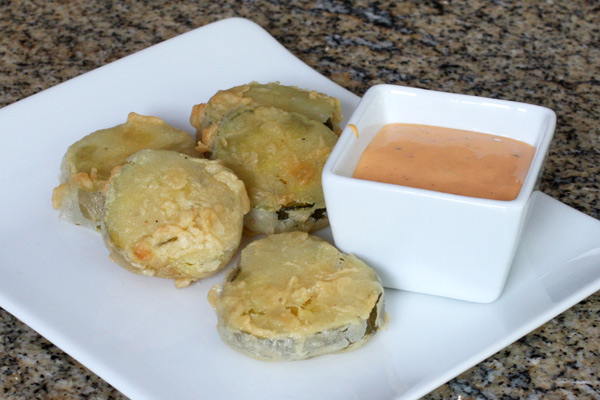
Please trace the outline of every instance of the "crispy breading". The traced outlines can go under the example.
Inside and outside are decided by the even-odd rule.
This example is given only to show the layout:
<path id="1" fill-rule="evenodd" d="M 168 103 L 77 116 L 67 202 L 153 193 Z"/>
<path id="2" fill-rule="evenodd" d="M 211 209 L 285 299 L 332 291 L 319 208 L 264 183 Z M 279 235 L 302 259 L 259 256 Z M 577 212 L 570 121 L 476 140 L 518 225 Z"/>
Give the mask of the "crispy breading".
<path id="1" fill-rule="evenodd" d="M 126 164 L 115 172 L 108 185 L 102 229 L 104 239 L 113 259 L 126 268 L 138 274 L 174 279 L 177 287 L 183 287 L 198 279 L 214 274 L 228 263 L 239 245 L 242 233 L 244 215 L 249 209 L 249 201 L 242 181 L 219 161 L 194 158 L 177 152 L 161 150 L 142 150 L 129 158 Z"/>
<path id="2" fill-rule="evenodd" d="M 103 193 L 106 182 L 114 168 L 123 164 L 129 156 L 144 148 L 172 150 L 197 157 L 201 155 L 195 150 L 195 141 L 188 133 L 175 128 L 165 123 L 162 119 L 152 116 L 143 116 L 132 112 L 128 115 L 127 122 L 114 127 L 93 132 L 70 146 L 65 155 L 61 167 L 61 184 L 54 190 L 52 198 L 53 206 L 60 211 L 63 219 L 76 224 L 95 228 L 99 227 L 104 199 Z"/>
<path id="3" fill-rule="evenodd" d="M 218 331 L 224 341 L 234 349 L 255 358 L 274 361 L 304 359 L 327 353 L 351 350 L 361 345 L 386 323 L 387 317 L 384 310 L 384 292 L 376 273 L 356 257 L 340 253 L 335 247 L 321 239 L 303 232 L 289 232 L 269 236 L 251 243 L 242 252 L 238 266 L 228 274 L 223 284 L 213 287 L 209 293 L 209 299 L 218 314 Z"/>
<path id="4" fill-rule="evenodd" d="M 285 111 L 298 113 L 327 126 L 338 136 L 341 132 L 340 123 L 342 119 L 340 100 L 318 92 L 301 89 L 297 87 L 281 85 L 276 82 L 264 84 L 252 82 L 251 83 L 219 91 L 205 104 L 200 104 L 193 107 L 192 114 L 190 119 L 191 125 L 197 129 L 197 140 L 201 142 L 206 143 L 202 138 L 205 130 L 214 125 L 218 126 L 229 113 L 235 109 L 248 106 L 252 107 L 265 106 L 275 107 Z"/>
<path id="5" fill-rule="evenodd" d="M 193 126 L 197 128 L 198 151 L 205 152 L 213 159 L 221 159 L 245 182 L 251 203 L 251 210 L 245 219 L 245 228 L 250 233 L 275 233 L 295 230 L 310 231 L 326 226 L 328 222 L 321 184 L 321 174 L 323 166 L 337 139 L 341 117 L 340 101 L 320 93 L 274 83 L 260 84 L 254 82 L 217 92 L 208 103 L 194 106 L 190 120 Z"/>

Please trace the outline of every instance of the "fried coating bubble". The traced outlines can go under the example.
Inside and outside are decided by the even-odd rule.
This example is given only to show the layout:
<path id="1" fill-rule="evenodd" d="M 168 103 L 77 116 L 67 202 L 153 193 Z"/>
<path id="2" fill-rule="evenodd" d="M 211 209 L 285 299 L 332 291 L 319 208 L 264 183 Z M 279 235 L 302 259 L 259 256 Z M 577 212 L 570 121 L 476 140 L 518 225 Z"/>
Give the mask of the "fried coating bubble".
<path id="1" fill-rule="evenodd" d="M 286 86 L 275 83 L 260 84 L 256 82 L 252 83 L 217 92 L 207 103 L 194 106 L 190 121 L 197 131 L 197 139 L 200 143 L 200 150 L 205 151 L 209 150 L 201 144 L 211 141 L 209 137 L 228 114 L 237 108 L 246 107 L 268 106 L 279 108 L 285 111 L 299 113 L 328 127 L 338 136 L 341 132 L 340 123 L 342 119 L 340 100 L 318 92 L 306 90 L 291 86 Z"/>
<path id="2" fill-rule="evenodd" d="M 144 116 L 131 112 L 126 122 L 111 128 L 96 131 L 86 136 L 69 147 L 63 159 L 61 167 L 60 185 L 54 189 L 52 199 L 54 208 L 61 211 L 61 218 L 75 224 L 93 228 L 99 228 L 104 202 L 104 187 L 113 169 L 125 163 L 128 157 L 142 149 L 158 149 L 171 150 L 197 157 L 201 155 L 195 150 L 195 142 L 192 136 L 165 123 L 162 119 L 152 116 Z"/>
<path id="3" fill-rule="evenodd" d="M 388 322 L 384 308 L 384 291 L 377 274 L 363 262 L 354 256 L 341 253 L 332 245 L 321 239 L 303 232 L 289 232 L 269 236 L 251 243 L 243 250 L 237 267 L 228 274 L 223 284 L 213 287 L 207 296 L 218 316 L 217 328 L 222 340 L 234 349 L 246 355 L 263 360 L 276 361 L 299 360 L 325 354 L 355 349 L 363 344 Z"/>
<path id="4" fill-rule="evenodd" d="M 301 114 L 285 111 L 278 108 L 260 106 L 238 108 L 225 118 L 211 142 L 205 143 L 212 149 L 211 158 L 223 160 L 244 182 L 250 199 L 251 211 L 245 216 L 245 226 L 247 231 L 270 234 L 293 230 L 309 231 L 323 227 L 328 224 L 321 182 L 322 169 L 338 137 L 329 128 Z"/>
<path id="5" fill-rule="evenodd" d="M 102 227 L 103 238 L 113 260 L 134 273 L 159 277 L 174 279 L 177 287 L 183 287 L 198 279 L 214 274 L 228 263 L 239 245 L 243 228 L 243 216 L 249 209 L 249 201 L 242 181 L 219 161 L 195 158 L 174 151 L 158 150 L 143 150 L 130 157 L 125 165 L 113 173 L 108 183 Z"/>

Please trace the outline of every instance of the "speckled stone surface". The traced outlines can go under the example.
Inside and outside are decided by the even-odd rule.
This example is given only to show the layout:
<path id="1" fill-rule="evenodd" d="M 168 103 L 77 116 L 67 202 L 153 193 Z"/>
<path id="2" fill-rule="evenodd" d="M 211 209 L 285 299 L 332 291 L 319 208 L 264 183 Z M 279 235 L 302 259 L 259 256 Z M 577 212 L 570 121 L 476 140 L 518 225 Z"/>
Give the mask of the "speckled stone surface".
<path id="1" fill-rule="evenodd" d="M 260 24 L 294 54 L 324 75 L 359 95 L 375 83 L 389 83 L 533 103 L 554 109 L 559 119 L 540 190 L 595 218 L 600 218 L 600 3 L 592 0 L 515 2 L 498 0 L 452 1 L 261 1 L 255 0 L 188 3 L 164 1 L 0 1 L 0 106 L 5 106 L 95 68 L 189 30 L 226 17 L 241 16 Z M 600 399 L 600 296 L 598 292 L 531 333 L 427 395 L 426 399 Z M 0 399 L 124 399 L 122 394 L 0 308 Z"/>

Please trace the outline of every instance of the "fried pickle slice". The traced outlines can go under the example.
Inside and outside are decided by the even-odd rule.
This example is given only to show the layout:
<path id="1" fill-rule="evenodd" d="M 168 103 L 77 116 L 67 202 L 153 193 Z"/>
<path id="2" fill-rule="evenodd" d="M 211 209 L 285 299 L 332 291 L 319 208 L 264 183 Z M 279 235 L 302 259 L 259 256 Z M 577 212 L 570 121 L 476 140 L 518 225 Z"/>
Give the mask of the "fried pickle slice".
<path id="1" fill-rule="evenodd" d="M 242 181 L 219 161 L 195 158 L 174 151 L 158 150 L 143 150 L 130 157 L 123 167 L 115 171 L 108 182 L 102 228 L 103 237 L 113 260 L 134 273 L 165 278 L 174 279 L 177 287 L 183 287 L 201 278 L 214 274 L 228 263 L 239 245 L 243 228 L 243 217 L 249 208 L 249 201 Z"/>
<path id="2" fill-rule="evenodd" d="M 193 107 L 190 121 L 197 131 L 197 138 L 203 151 L 209 150 L 201 145 L 211 140 L 205 137 L 212 134 L 231 111 L 241 107 L 253 107 L 264 106 L 275 107 L 287 111 L 301 114 L 328 127 L 338 136 L 341 132 L 340 123 L 342 119 L 340 100 L 315 91 L 304 90 L 297 87 L 281 85 L 276 83 L 259 84 L 261 83 L 254 82 L 218 92 L 205 104 L 199 104 Z"/>
<path id="3" fill-rule="evenodd" d="M 243 250 L 237 267 L 228 274 L 223 284 L 211 288 L 208 297 L 218 316 L 217 329 L 222 340 L 232 348 L 244 354 L 261 360 L 278 361 L 300 360 L 324 354 L 345 351 L 357 348 L 363 344 L 388 322 L 384 308 L 384 292 L 378 276 L 371 268 L 354 256 L 341 253 L 332 245 L 321 239 L 303 232 L 289 232 L 269 236 L 251 243 Z"/>
<path id="4" fill-rule="evenodd" d="M 328 222 L 321 183 L 322 169 L 337 139 L 336 135 L 324 125 L 301 114 L 285 111 L 279 108 L 262 106 L 256 107 L 249 106 L 236 109 L 229 113 L 219 127 L 215 135 L 205 144 L 211 148 L 211 158 L 223 160 L 226 166 L 230 168 L 244 181 L 250 200 L 251 210 L 245 217 L 246 231 L 267 234 L 296 230 L 309 231 L 326 226 Z"/>
<path id="5" fill-rule="evenodd" d="M 96 131 L 86 136 L 69 147 L 63 159 L 61 167 L 60 185 L 54 189 L 52 199 L 53 207 L 61 211 L 61 218 L 78 225 L 95 228 L 99 228 L 104 202 L 103 188 L 113 169 L 123 164 L 129 156 L 143 149 L 158 149 L 171 150 L 197 157 L 201 155 L 195 150 L 195 142 L 192 136 L 165 123 L 162 119 L 152 116 L 144 116 L 131 112 L 126 122 L 111 128 Z"/>

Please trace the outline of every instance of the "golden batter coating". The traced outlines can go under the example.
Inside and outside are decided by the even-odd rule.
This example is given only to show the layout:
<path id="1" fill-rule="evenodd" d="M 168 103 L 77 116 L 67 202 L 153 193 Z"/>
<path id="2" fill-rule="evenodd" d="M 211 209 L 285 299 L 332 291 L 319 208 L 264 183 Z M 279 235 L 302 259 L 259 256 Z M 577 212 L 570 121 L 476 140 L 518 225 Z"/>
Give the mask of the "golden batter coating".
<path id="1" fill-rule="evenodd" d="M 289 232 L 269 236 L 251 243 L 242 252 L 238 266 L 228 274 L 223 285 L 214 286 L 209 293 L 209 300 L 215 309 L 218 317 L 218 331 L 223 341 L 236 350 L 251 357 L 271 361 L 304 359 L 328 353 L 344 351 L 356 348 L 363 344 L 386 323 L 383 288 L 376 273 L 355 256 L 341 253 L 333 246 L 321 239 L 303 232 Z"/>
<path id="2" fill-rule="evenodd" d="M 341 132 L 340 123 L 342 119 L 340 100 L 315 91 L 304 90 L 297 87 L 281 85 L 277 82 L 264 84 L 253 82 L 248 84 L 217 92 L 207 103 L 194 106 L 191 117 L 191 123 L 197 130 L 197 138 L 202 151 L 207 151 L 207 147 L 201 146 L 210 140 L 206 136 L 210 136 L 230 112 L 241 107 L 249 107 L 266 106 L 279 108 L 285 111 L 298 113 L 327 126 L 338 136 Z"/>
<path id="3" fill-rule="evenodd" d="M 214 274 L 228 263 L 239 245 L 243 227 L 243 217 L 249 209 L 249 201 L 242 181 L 218 161 L 194 158 L 177 152 L 161 150 L 142 150 L 129 158 L 126 164 L 115 172 L 108 182 L 102 230 L 104 240 L 114 260 L 131 271 L 140 274 L 174 279 L 177 287 L 183 287 L 198 279 Z"/>
<path id="4" fill-rule="evenodd" d="M 195 141 L 188 133 L 175 128 L 167 124 L 160 118 L 151 116 L 143 116 L 132 112 L 125 123 L 114 127 L 93 132 L 70 146 L 65 155 L 61 167 L 61 185 L 54 189 L 52 200 L 54 208 L 61 210 L 61 217 L 70 222 L 89 227 L 99 228 L 104 202 L 104 187 L 113 169 L 123 164 L 129 156 L 143 149 L 160 149 L 176 151 L 196 157 L 200 155 L 195 149 Z"/>
<path id="5" fill-rule="evenodd" d="M 208 153 L 211 159 L 221 159 L 245 182 L 251 203 L 251 210 L 245 217 L 246 232 L 270 234 L 295 230 L 310 231 L 325 227 L 328 222 L 321 184 L 321 174 L 323 166 L 341 130 L 339 125 L 342 119 L 341 108 L 339 100 L 320 93 L 274 83 L 262 84 L 252 83 L 217 92 L 208 103 L 194 106 L 190 121 L 197 131 L 198 151 Z"/>
<path id="6" fill-rule="evenodd" d="M 301 114 L 286 111 L 273 107 L 260 106 L 258 107 L 243 107 L 230 112 L 220 125 L 215 135 L 210 136 L 205 144 L 211 148 L 211 158 L 223 160 L 244 182 L 250 198 L 251 210 L 245 218 L 245 226 L 249 231 L 269 234 L 295 230 L 309 231 L 326 226 L 328 222 L 321 183 L 321 174 L 324 165 L 338 137 L 326 126 Z"/>

